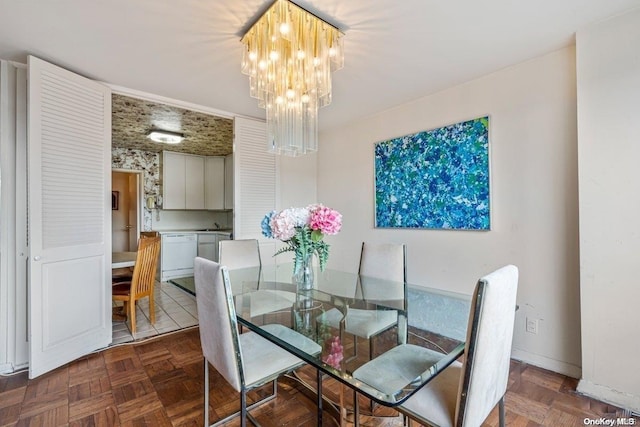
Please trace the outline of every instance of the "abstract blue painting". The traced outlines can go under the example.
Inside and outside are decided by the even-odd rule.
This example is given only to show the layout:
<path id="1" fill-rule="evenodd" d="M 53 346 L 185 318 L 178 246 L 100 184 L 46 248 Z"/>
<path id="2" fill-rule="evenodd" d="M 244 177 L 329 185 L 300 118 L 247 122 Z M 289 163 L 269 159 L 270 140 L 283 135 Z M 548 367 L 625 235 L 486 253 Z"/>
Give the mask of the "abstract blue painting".
<path id="1" fill-rule="evenodd" d="M 489 129 L 489 116 L 471 120 L 380 142 L 375 144 L 375 226 L 382 228 L 418 228 L 472 230 L 490 230 Z"/>

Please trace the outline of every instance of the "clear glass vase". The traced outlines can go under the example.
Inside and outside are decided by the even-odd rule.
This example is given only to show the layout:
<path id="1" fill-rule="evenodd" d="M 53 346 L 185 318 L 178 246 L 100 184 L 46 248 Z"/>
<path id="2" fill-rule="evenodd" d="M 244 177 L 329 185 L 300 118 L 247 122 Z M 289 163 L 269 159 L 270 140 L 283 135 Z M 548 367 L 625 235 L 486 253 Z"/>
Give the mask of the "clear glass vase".
<path id="1" fill-rule="evenodd" d="M 296 285 L 298 291 L 307 291 L 313 289 L 314 285 L 314 273 L 312 261 L 313 261 L 313 253 L 310 253 L 303 257 L 301 261 L 296 264 L 293 276 L 293 281 Z"/>

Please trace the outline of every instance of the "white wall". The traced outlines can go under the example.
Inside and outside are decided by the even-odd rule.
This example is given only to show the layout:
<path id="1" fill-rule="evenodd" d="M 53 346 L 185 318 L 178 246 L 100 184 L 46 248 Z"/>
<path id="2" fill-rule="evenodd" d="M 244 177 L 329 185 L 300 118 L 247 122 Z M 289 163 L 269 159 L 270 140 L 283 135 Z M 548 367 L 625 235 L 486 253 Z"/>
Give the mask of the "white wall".
<path id="1" fill-rule="evenodd" d="M 344 214 L 343 232 L 326 240 L 333 245 L 329 261 L 331 266 L 356 271 L 360 241 L 406 242 L 408 255 L 408 279 L 410 283 L 470 293 L 479 277 L 505 264 L 512 263 L 520 267 L 520 282 L 514 339 L 514 356 L 540 366 L 577 377 L 580 373 L 580 336 L 576 127 L 575 50 L 567 48 L 361 120 L 321 134 L 318 162 L 318 199 Z M 489 114 L 490 121 L 492 231 L 486 232 L 427 230 L 386 230 L 373 228 L 374 205 L 373 146 L 376 142 Z M 540 319 L 538 335 L 524 332 L 526 316 Z"/>
<path id="2" fill-rule="evenodd" d="M 581 274 L 583 378 L 580 383 L 579 390 L 603 400 L 640 412 L 640 322 L 638 314 L 638 305 L 640 301 L 640 234 L 638 230 L 640 211 L 640 180 L 638 176 L 640 152 L 640 8 L 629 13 L 589 27 L 577 33 L 577 70 L 580 196 L 580 252 Z"/>
<path id="3" fill-rule="evenodd" d="M 293 157 L 280 156 L 278 160 L 278 170 L 276 187 L 278 192 L 277 199 L 278 209 L 283 209 L 291 207 L 303 207 L 313 203 L 323 202 L 317 199 L 316 177 L 317 173 L 317 154 L 308 154 L 303 156 L 293 158 Z"/>

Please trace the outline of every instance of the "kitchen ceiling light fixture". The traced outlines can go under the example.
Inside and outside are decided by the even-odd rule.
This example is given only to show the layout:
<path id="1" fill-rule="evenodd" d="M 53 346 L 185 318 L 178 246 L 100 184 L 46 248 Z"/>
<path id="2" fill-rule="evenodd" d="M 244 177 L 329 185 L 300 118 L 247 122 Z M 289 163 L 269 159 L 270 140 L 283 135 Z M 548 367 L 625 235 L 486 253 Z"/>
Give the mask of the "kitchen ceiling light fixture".
<path id="1" fill-rule="evenodd" d="M 266 109 L 268 152 L 296 156 L 317 151 L 318 129 L 318 109 L 331 103 L 331 72 L 342 68 L 344 62 L 342 33 L 334 26 L 287 0 L 276 0 L 274 4 L 254 23 L 240 40 L 245 46 L 242 62 L 242 73 L 249 75 L 250 95 L 259 100 L 259 106 Z"/>
<path id="2" fill-rule="evenodd" d="M 181 142 L 184 138 L 184 134 L 177 132 L 163 130 L 153 129 L 148 132 L 147 137 L 155 142 L 171 144 L 177 144 Z"/>

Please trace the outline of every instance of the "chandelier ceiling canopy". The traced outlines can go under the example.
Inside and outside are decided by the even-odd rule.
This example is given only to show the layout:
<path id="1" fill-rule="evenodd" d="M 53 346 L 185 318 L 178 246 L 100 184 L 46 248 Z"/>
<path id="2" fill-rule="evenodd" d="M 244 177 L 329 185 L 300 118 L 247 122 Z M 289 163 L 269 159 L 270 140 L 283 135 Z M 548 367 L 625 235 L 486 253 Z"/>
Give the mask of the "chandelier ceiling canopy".
<path id="1" fill-rule="evenodd" d="M 317 150 L 318 128 L 318 108 L 328 105 L 331 101 L 331 72 L 342 68 L 344 62 L 342 33 L 334 26 L 287 0 L 276 0 L 274 4 L 256 21 L 241 39 L 245 47 L 242 62 L 242 73 L 249 75 L 250 95 L 259 100 L 259 106 L 266 109 L 268 150 L 275 153 L 296 156 Z"/>

